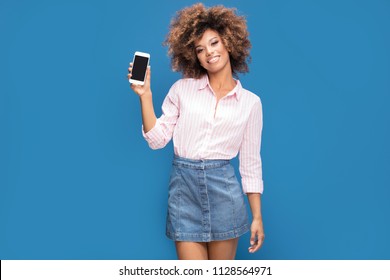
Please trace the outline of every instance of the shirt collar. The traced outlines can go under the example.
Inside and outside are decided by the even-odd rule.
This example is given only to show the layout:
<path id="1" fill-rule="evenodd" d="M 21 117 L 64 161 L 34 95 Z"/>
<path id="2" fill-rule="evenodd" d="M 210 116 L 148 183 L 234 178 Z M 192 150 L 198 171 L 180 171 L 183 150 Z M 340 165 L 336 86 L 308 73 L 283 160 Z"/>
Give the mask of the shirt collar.
<path id="1" fill-rule="evenodd" d="M 235 95 L 237 102 L 239 100 L 242 94 L 242 86 L 240 82 L 240 81 L 235 79 L 236 83 L 236 85 L 234 89 L 228 94 L 228 96 Z M 199 79 L 199 90 L 203 90 L 204 89 L 208 86 L 211 91 L 211 87 L 209 83 L 208 75 L 206 74 Z"/>

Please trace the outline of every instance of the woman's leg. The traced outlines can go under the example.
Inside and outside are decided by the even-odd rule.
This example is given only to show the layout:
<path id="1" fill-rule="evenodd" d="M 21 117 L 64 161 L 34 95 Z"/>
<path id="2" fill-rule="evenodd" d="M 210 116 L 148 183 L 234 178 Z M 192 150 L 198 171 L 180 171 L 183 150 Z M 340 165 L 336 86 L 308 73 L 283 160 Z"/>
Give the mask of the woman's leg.
<path id="1" fill-rule="evenodd" d="M 208 259 L 213 260 L 234 260 L 236 253 L 238 242 L 238 238 L 234 238 L 234 239 L 225 240 L 221 241 L 214 241 L 210 242 L 207 244 L 208 254 Z"/>
<path id="2" fill-rule="evenodd" d="M 179 260 L 207 260 L 208 258 L 207 246 L 206 243 L 198 242 L 191 242 L 177 241 L 175 242 L 176 246 L 177 255 Z"/>

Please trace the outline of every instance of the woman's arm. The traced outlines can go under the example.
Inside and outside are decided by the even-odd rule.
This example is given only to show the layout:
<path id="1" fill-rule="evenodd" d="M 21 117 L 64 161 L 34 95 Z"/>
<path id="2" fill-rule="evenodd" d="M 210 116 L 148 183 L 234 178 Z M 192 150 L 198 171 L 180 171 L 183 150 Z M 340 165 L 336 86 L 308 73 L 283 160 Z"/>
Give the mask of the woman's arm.
<path id="1" fill-rule="evenodd" d="M 154 110 L 152 95 L 152 92 L 150 88 L 151 82 L 151 71 L 148 67 L 144 85 L 136 85 L 132 84 L 131 87 L 135 93 L 139 96 L 141 106 L 143 129 L 142 133 L 150 148 L 155 149 L 159 149 L 165 147 L 167 143 L 171 140 L 179 114 L 179 102 L 176 87 L 179 83 L 177 82 L 171 87 L 162 105 L 162 115 L 157 120 Z M 128 78 L 131 77 L 132 64 L 130 64 Z"/>
<path id="2" fill-rule="evenodd" d="M 251 226 L 251 235 L 249 252 L 253 253 L 261 247 L 264 239 L 264 234 L 261 210 L 261 194 L 263 190 L 262 167 L 260 152 L 262 128 L 262 108 L 260 98 L 254 105 L 249 116 L 248 122 L 244 132 L 243 140 L 240 149 L 239 157 L 240 167 L 240 172 L 242 179 L 242 184 L 243 190 L 247 195 L 253 218 Z"/>
<path id="3" fill-rule="evenodd" d="M 250 253 L 254 253 L 255 252 L 262 246 L 264 239 L 265 235 L 264 234 L 263 224 L 261 212 L 261 194 L 259 193 L 247 193 L 247 195 L 251 210 L 253 219 L 251 226 L 251 232 L 250 245 L 251 245 L 248 249 Z"/>
<path id="4" fill-rule="evenodd" d="M 155 126 L 156 122 L 156 116 L 154 110 L 152 96 L 151 91 L 150 94 L 140 96 L 141 109 L 142 113 L 142 117 L 143 127 L 144 133 L 146 133 L 152 129 Z"/>
<path id="5" fill-rule="evenodd" d="M 156 116 L 154 110 L 152 95 L 151 88 L 150 89 L 151 71 L 149 66 L 147 71 L 144 85 L 139 85 L 131 84 L 132 90 L 139 96 L 141 105 L 142 117 L 143 127 L 145 134 L 149 131 L 155 126 L 156 122 Z M 130 64 L 128 77 L 130 80 L 132 67 L 132 63 Z"/>

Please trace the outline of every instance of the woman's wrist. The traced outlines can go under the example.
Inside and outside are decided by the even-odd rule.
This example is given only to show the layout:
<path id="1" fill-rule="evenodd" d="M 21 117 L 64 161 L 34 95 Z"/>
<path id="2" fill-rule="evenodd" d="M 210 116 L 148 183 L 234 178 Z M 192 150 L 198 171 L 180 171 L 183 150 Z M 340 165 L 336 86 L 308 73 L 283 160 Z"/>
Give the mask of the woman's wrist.
<path id="1" fill-rule="evenodd" d="M 139 96 L 141 102 L 146 101 L 151 101 L 152 99 L 152 92 L 149 90 L 140 95 Z"/>
<path id="2" fill-rule="evenodd" d="M 253 222 L 258 222 L 262 223 L 261 206 L 261 194 L 259 193 L 247 193 L 247 195 L 249 202 L 252 214 Z"/>

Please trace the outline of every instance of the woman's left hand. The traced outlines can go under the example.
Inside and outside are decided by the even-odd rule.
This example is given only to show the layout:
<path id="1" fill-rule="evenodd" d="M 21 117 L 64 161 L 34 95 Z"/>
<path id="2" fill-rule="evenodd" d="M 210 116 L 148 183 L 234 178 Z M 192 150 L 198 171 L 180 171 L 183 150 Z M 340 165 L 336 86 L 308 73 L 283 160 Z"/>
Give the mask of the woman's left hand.
<path id="1" fill-rule="evenodd" d="M 262 219 L 254 219 L 251 225 L 251 235 L 250 242 L 251 246 L 248 249 L 250 253 L 253 253 L 260 249 L 264 241 L 265 235 L 264 236 L 263 224 Z"/>

